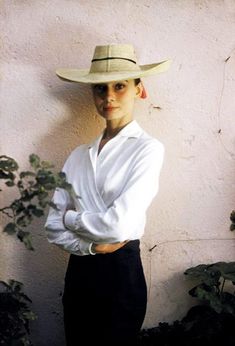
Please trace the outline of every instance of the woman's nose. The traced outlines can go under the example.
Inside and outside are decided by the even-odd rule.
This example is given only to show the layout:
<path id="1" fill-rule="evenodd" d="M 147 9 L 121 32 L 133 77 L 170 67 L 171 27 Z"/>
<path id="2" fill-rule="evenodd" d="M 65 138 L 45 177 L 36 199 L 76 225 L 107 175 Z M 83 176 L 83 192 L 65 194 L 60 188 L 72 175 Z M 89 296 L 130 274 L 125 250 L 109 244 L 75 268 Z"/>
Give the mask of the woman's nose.
<path id="1" fill-rule="evenodd" d="M 113 101 L 115 98 L 115 94 L 112 88 L 107 88 L 106 96 L 106 100 L 109 101 Z"/>

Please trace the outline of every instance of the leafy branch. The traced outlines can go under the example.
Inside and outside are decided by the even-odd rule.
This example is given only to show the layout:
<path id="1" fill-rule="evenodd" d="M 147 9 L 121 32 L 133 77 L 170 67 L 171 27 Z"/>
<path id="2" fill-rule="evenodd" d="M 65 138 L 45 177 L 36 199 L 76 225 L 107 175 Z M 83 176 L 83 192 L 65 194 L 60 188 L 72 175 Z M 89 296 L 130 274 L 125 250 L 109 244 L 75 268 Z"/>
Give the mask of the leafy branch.
<path id="1" fill-rule="evenodd" d="M 31 154 L 29 157 L 29 162 L 32 170 L 28 171 L 19 171 L 18 163 L 12 158 L 5 155 L 0 156 L 0 179 L 10 188 L 14 187 L 17 189 L 19 197 L 7 206 L 0 208 L 0 212 L 12 220 L 4 227 L 3 231 L 9 235 L 14 235 L 30 250 L 34 250 L 30 232 L 24 229 L 29 226 L 35 218 L 38 218 L 44 215 L 44 209 L 48 206 L 58 209 L 56 205 L 50 200 L 50 191 L 51 191 L 57 188 L 62 188 L 68 191 L 70 195 L 74 197 L 75 193 L 71 184 L 66 181 L 66 176 L 64 172 L 55 173 L 52 171 L 53 165 L 47 161 L 42 161 L 36 154 Z"/>

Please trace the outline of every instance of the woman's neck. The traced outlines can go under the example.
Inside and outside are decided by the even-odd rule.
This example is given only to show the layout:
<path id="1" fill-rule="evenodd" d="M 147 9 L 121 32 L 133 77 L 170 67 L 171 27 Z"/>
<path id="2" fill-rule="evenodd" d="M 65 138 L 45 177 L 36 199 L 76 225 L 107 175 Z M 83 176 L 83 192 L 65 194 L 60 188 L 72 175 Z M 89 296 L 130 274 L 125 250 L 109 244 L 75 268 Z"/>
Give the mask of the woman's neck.
<path id="1" fill-rule="evenodd" d="M 115 119 L 111 120 L 107 120 L 106 123 L 106 128 L 104 134 L 104 139 L 109 139 L 115 137 L 124 127 L 130 123 L 133 119 L 130 119 L 123 121 L 123 119 Z"/>

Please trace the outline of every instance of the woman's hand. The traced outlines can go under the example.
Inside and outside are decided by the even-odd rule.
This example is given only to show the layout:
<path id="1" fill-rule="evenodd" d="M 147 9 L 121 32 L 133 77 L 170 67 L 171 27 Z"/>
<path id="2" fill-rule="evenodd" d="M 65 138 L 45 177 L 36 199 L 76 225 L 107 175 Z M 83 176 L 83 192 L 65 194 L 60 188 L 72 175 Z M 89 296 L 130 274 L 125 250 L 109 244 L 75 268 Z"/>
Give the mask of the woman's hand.
<path id="1" fill-rule="evenodd" d="M 100 254 L 104 254 L 111 253 L 116 251 L 125 245 L 128 241 L 127 239 L 126 241 L 122 242 L 115 243 L 103 244 L 95 244 L 94 242 L 91 248 L 92 252 L 95 253 Z"/>

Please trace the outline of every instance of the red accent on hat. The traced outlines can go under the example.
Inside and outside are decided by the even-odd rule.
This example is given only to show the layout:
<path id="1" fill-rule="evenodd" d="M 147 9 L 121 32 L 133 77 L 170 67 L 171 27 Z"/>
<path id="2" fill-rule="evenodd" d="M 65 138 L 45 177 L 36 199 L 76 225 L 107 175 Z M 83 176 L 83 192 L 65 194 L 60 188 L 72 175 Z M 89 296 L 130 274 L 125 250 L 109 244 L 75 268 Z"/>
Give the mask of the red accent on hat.
<path id="1" fill-rule="evenodd" d="M 145 89 L 143 85 L 142 84 L 143 88 L 143 89 L 140 97 L 144 99 L 147 97 L 147 94 Z"/>

